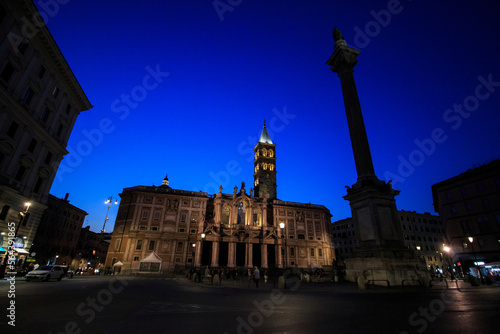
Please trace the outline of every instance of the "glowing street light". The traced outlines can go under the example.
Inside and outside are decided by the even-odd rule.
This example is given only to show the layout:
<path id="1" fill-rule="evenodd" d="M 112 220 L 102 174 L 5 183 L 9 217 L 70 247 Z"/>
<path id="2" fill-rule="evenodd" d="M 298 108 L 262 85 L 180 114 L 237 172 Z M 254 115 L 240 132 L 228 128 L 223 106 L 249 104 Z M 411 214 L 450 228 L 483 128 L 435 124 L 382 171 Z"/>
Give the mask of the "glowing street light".
<path id="1" fill-rule="evenodd" d="M 108 204 L 108 207 L 105 220 L 103 226 L 102 230 L 101 231 L 103 234 L 105 231 L 105 227 L 106 223 L 108 220 L 109 219 L 108 216 L 111 205 L 113 201 L 114 198 L 115 200 L 114 204 L 118 204 L 118 200 L 112 196 L 111 196 L 103 203 Z"/>

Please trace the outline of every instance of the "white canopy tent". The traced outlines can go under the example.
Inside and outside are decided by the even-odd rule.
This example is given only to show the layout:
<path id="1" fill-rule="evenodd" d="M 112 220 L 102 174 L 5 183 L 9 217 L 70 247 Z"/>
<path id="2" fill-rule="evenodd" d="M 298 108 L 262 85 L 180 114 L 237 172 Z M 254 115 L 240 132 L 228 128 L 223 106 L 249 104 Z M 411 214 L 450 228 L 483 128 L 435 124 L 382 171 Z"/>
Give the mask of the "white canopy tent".
<path id="1" fill-rule="evenodd" d="M 139 273 L 160 273 L 162 260 L 155 252 L 153 252 L 140 261 Z"/>

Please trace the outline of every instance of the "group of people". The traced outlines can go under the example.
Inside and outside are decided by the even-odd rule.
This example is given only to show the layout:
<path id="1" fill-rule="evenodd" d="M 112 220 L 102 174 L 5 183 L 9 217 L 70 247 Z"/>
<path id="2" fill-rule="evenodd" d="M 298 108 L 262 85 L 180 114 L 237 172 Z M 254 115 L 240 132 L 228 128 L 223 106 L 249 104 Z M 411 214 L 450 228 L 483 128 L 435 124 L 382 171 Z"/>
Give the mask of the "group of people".
<path id="1" fill-rule="evenodd" d="M 196 274 L 197 280 L 201 282 L 206 282 L 214 285 L 214 279 L 215 275 L 218 275 L 218 284 L 221 284 L 223 280 L 232 280 L 235 285 L 240 285 L 240 278 L 242 273 L 235 268 L 229 269 L 231 268 L 214 268 L 210 269 L 207 265 L 203 271 L 199 269 L 191 268 L 187 274 L 188 278 L 192 279 L 193 275 Z M 250 287 L 253 281 L 257 289 L 259 286 L 259 282 L 261 278 L 261 273 L 257 266 L 253 268 L 248 268 L 247 272 L 248 278 L 248 287 Z M 264 274 L 264 282 L 267 283 L 269 276 L 268 270 L 266 270 Z"/>

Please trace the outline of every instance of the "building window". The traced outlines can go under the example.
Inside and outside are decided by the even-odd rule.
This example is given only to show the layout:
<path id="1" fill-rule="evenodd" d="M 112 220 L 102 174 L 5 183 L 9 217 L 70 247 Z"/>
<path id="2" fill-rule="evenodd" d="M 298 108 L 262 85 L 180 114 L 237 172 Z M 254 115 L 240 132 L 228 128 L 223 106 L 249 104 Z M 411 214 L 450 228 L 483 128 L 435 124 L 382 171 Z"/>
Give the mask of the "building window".
<path id="1" fill-rule="evenodd" d="M 0 75 L 1 78 L 7 83 L 8 83 L 12 76 L 15 70 L 13 66 L 8 62 L 5 66 Z"/>
<path id="2" fill-rule="evenodd" d="M 185 223 L 187 219 L 187 215 L 186 213 L 182 213 L 181 216 L 181 222 L 184 223 Z"/>
<path id="3" fill-rule="evenodd" d="M 221 223 L 224 224 L 229 224 L 229 217 L 230 211 L 228 207 L 226 206 L 225 205 L 222 209 L 221 219 Z"/>
<path id="4" fill-rule="evenodd" d="M 135 256 L 133 260 L 134 261 L 139 261 L 139 257 L 137 256 Z"/>
<path id="5" fill-rule="evenodd" d="M 180 233 L 184 233 L 185 231 L 185 229 L 184 228 L 180 228 L 179 231 Z"/>
<path id="6" fill-rule="evenodd" d="M 38 73 L 38 77 L 41 79 L 42 79 L 46 71 L 46 68 L 42 65 L 41 65 Z"/>
<path id="7" fill-rule="evenodd" d="M 305 239 L 305 235 L 303 234 L 299 234 L 298 237 L 298 239 Z"/>
<path id="8" fill-rule="evenodd" d="M 141 250 L 142 248 L 142 240 L 137 240 L 136 250 Z"/>
<path id="9" fill-rule="evenodd" d="M 11 126 L 10 124 L 9 128 L 7 132 L 7 135 L 12 138 L 14 138 L 15 135 L 19 126 L 15 121 L 12 121 Z"/>
<path id="10" fill-rule="evenodd" d="M 150 197 L 145 197 L 144 200 L 145 203 L 151 203 L 152 202 L 152 198 Z"/>
<path id="11" fill-rule="evenodd" d="M 37 179 L 37 180 L 33 189 L 33 192 L 37 194 L 39 193 L 41 187 L 43 182 L 43 178 L 39 176 Z"/>
<path id="12" fill-rule="evenodd" d="M 114 249 L 115 251 L 119 251 L 121 243 L 121 239 L 117 239 L 119 240 L 116 240 Z"/>
<path id="13" fill-rule="evenodd" d="M 183 242 L 178 242 L 177 247 L 177 252 L 181 252 L 183 248 Z"/>
<path id="14" fill-rule="evenodd" d="M 60 137 L 60 136 L 62 133 L 63 129 L 63 125 L 61 124 L 59 124 L 58 129 L 56 133 L 56 137 Z"/>
<path id="15" fill-rule="evenodd" d="M 35 149 L 37 144 L 37 140 L 33 138 L 30 142 L 29 146 L 28 147 L 28 151 L 33 153 Z"/>
<path id="16" fill-rule="evenodd" d="M 246 208 L 244 203 L 243 202 L 239 202 L 238 204 L 237 217 L 237 224 L 245 224 L 245 218 Z"/>
<path id="17" fill-rule="evenodd" d="M 155 241 L 154 240 L 150 240 L 149 243 L 149 245 L 148 250 L 150 251 L 154 251 L 155 243 Z"/>
<path id="18" fill-rule="evenodd" d="M 296 248 L 292 247 L 290 249 L 290 254 L 291 256 L 295 256 L 295 249 Z"/>
<path id="19" fill-rule="evenodd" d="M 7 216 L 8 212 L 10 208 L 10 206 L 8 205 L 4 205 L 0 213 L 0 220 L 5 220 Z"/>
<path id="20" fill-rule="evenodd" d="M 319 247 L 318 252 L 319 257 L 322 257 L 322 249 L 320 248 Z"/>
<path id="21" fill-rule="evenodd" d="M 28 41 L 26 40 L 24 40 L 20 42 L 17 48 L 18 48 L 19 52 L 23 55 L 24 55 L 28 47 Z"/>
<path id="22" fill-rule="evenodd" d="M 451 206 L 450 209 L 451 213 L 454 213 L 452 214 L 456 213 L 456 209 L 455 206 Z"/>
<path id="23" fill-rule="evenodd" d="M 25 167 L 21 165 L 22 166 L 19 166 L 18 170 L 15 176 L 15 180 L 20 182 L 22 179 L 26 171 L 26 167 Z"/>
<path id="24" fill-rule="evenodd" d="M 472 209 L 472 207 L 470 203 L 468 201 L 466 204 L 466 209 L 469 211 L 473 210 Z"/>
<path id="25" fill-rule="evenodd" d="M 451 199 L 452 198 L 451 193 L 447 192 L 446 194 L 446 198 L 449 199 Z"/>
<path id="26" fill-rule="evenodd" d="M 28 87 L 25 92 L 22 98 L 22 102 L 27 105 L 29 106 L 33 98 L 34 94 L 34 92 L 32 88 L 30 87 Z"/>
<path id="27" fill-rule="evenodd" d="M 159 220 L 161 217 L 161 213 L 160 211 L 156 211 L 154 214 L 154 218 L 155 220 Z"/>
<path id="28" fill-rule="evenodd" d="M 147 219 L 149 215 L 149 211 L 145 210 L 142 212 L 142 219 L 145 220 Z"/>
<path id="29" fill-rule="evenodd" d="M 489 206 L 489 202 L 488 199 L 483 199 L 482 202 L 484 207 L 488 207 Z"/>
<path id="30" fill-rule="evenodd" d="M 41 122 L 44 124 L 46 124 L 49 117 L 51 113 L 51 110 L 47 107 L 45 107 L 43 112 L 42 113 L 40 117 Z"/>
<path id="31" fill-rule="evenodd" d="M 314 257 L 315 255 L 315 251 L 313 247 L 312 249 L 311 247 L 310 252 L 311 257 Z"/>
<path id="32" fill-rule="evenodd" d="M 158 231 L 158 227 L 156 226 L 152 226 L 151 229 L 153 231 Z"/>
<path id="33" fill-rule="evenodd" d="M 320 225 L 318 224 L 315 225 L 316 231 L 316 232 L 320 232 Z"/>

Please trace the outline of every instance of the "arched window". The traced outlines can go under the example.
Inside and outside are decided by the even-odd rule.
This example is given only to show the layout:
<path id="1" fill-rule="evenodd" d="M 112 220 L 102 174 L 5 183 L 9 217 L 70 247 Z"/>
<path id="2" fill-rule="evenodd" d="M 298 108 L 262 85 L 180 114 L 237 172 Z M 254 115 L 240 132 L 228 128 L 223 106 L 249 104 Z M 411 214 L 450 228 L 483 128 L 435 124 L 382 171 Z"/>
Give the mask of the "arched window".
<path id="1" fill-rule="evenodd" d="M 273 157 L 273 153 L 274 153 L 271 149 L 269 150 L 268 151 L 268 155 L 269 157 Z"/>
<path id="2" fill-rule="evenodd" d="M 238 209 L 237 224 L 245 224 L 245 215 L 246 207 L 244 202 L 239 202 L 238 205 Z"/>
<path id="3" fill-rule="evenodd" d="M 229 207 L 225 206 L 222 207 L 221 219 L 221 223 L 224 224 L 229 224 L 229 214 L 230 212 Z"/>

